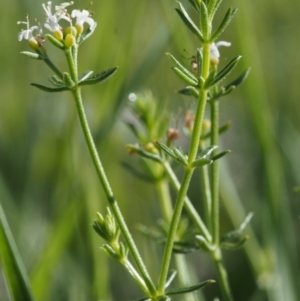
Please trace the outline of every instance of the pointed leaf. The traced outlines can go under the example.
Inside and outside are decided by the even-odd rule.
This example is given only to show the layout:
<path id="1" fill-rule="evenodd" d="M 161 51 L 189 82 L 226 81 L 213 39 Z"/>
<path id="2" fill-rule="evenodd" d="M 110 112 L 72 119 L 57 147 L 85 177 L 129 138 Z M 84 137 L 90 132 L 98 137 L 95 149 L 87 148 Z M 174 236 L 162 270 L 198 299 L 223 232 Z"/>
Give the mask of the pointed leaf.
<path id="1" fill-rule="evenodd" d="M 43 56 L 37 53 L 35 53 L 27 51 L 24 51 L 20 53 L 32 59 L 43 60 L 44 58 Z"/>
<path id="2" fill-rule="evenodd" d="M 154 161 L 158 162 L 162 162 L 162 158 L 157 154 L 149 152 L 143 149 L 136 145 L 135 145 L 130 144 L 126 146 L 129 151 L 132 152 L 136 153 L 142 157 L 153 160 Z"/>
<path id="3" fill-rule="evenodd" d="M 204 42 L 204 40 L 201 32 L 191 19 L 186 11 L 180 2 L 178 2 L 179 6 L 179 9 L 175 9 L 182 20 L 185 24 L 192 32 L 193 33 L 198 37 L 201 42 Z"/>
<path id="4" fill-rule="evenodd" d="M 193 243 L 189 242 L 185 242 L 179 241 L 178 242 L 174 242 L 174 245 L 172 251 L 177 254 L 188 254 L 196 251 L 200 248 L 198 246 Z"/>
<path id="5" fill-rule="evenodd" d="M 212 161 L 213 161 L 217 160 L 221 158 L 232 151 L 228 150 L 225 150 L 227 151 L 224 151 L 210 158 Z"/>
<path id="6" fill-rule="evenodd" d="M 115 73 L 118 68 L 119 67 L 113 67 L 95 75 L 84 80 L 79 83 L 80 86 L 85 85 L 90 85 L 100 83 L 104 81 L 108 78 Z"/>
<path id="7" fill-rule="evenodd" d="M 178 159 L 178 161 L 184 165 L 185 166 L 189 165 L 188 164 L 187 157 L 183 152 L 181 149 L 175 147 L 173 150 L 174 153 Z"/>
<path id="8" fill-rule="evenodd" d="M 225 85 L 225 90 L 226 92 L 229 88 L 233 87 L 236 87 L 240 85 L 248 76 L 249 72 L 250 72 L 251 68 L 246 69 L 238 78 L 237 78 L 226 86 Z"/>
<path id="9" fill-rule="evenodd" d="M 211 83 L 210 87 L 211 87 L 223 80 L 233 69 L 237 64 L 238 62 L 241 58 L 241 56 L 237 56 L 229 62 L 229 64 L 225 67 L 216 75 L 214 79 Z"/>
<path id="10" fill-rule="evenodd" d="M 176 67 L 185 75 L 191 79 L 191 81 L 196 83 L 197 85 L 197 81 L 198 81 L 194 74 L 192 73 L 183 66 L 172 54 L 168 53 L 166 53 L 167 55 L 172 61 L 175 65 L 175 67 Z"/>
<path id="11" fill-rule="evenodd" d="M 232 121 L 227 121 L 226 123 L 219 127 L 218 132 L 220 134 L 221 134 L 227 131 L 230 127 L 232 123 L 230 122 Z M 200 139 L 203 140 L 208 139 L 206 138 L 210 138 L 211 134 L 211 132 L 209 132 L 204 135 L 202 135 Z"/>
<path id="12" fill-rule="evenodd" d="M 210 32 L 211 30 L 210 25 L 208 19 L 208 13 L 207 8 L 204 2 L 205 1 L 201 1 L 200 8 L 200 24 L 203 35 L 203 37 L 204 41 L 208 41 L 210 36 Z"/>
<path id="13" fill-rule="evenodd" d="M 238 9 L 229 8 L 222 21 L 220 25 L 212 35 L 210 41 L 213 42 L 222 34 L 234 17 Z"/>
<path id="14" fill-rule="evenodd" d="M 173 67 L 172 70 L 183 80 L 188 84 L 195 86 L 199 86 L 198 85 L 197 81 L 195 81 L 189 77 L 178 68 L 177 67 Z"/>
<path id="15" fill-rule="evenodd" d="M 79 82 L 83 81 L 89 77 L 89 76 L 94 72 L 90 70 L 90 71 L 83 72 L 79 77 Z"/>
<path id="16" fill-rule="evenodd" d="M 48 77 L 48 79 L 54 86 L 59 87 L 65 87 L 65 86 L 64 82 L 55 75 L 52 75 Z"/>
<path id="17" fill-rule="evenodd" d="M 31 85 L 43 91 L 48 92 L 59 92 L 71 90 L 69 88 L 65 86 L 59 87 L 54 88 L 45 86 L 40 84 L 35 83 L 31 83 Z"/>
<path id="18" fill-rule="evenodd" d="M 208 13 L 210 20 L 212 20 L 218 8 L 222 1 L 223 0 L 209 0 L 208 7 Z"/>
<path id="19" fill-rule="evenodd" d="M 249 238 L 249 236 L 246 236 L 242 238 L 237 242 L 236 243 L 226 242 L 222 242 L 221 241 L 220 246 L 222 249 L 233 250 L 237 250 L 242 248 L 245 244 Z"/>
<path id="20" fill-rule="evenodd" d="M 91 29 L 89 26 L 84 33 L 82 33 L 78 42 L 78 46 L 80 45 L 92 35 L 96 28 L 97 24 L 95 21 L 95 25 L 91 31 Z"/>
<path id="21" fill-rule="evenodd" d="M 236 239 L 240 239 L 242 233 L 248 224 L 251 220 L 254 214 L 251 211 L 245 218 L 243 222 L 241 224 L 239 228 L 233 231 L 227 233 L 222 236 L 221 241 L 222 242 L 228 241 Z"/>
<path id="22" fill-rule="evenodd" d="M 182 288 L 174 289 L 169 291 L 165 293 L 168 296 L 175 295 L 188 293 L 204 288 L 206 285 L 211 284 L 216 282 L 213 280 L 208 280 L 203 282 L 202 282 L 196 285 L 191 286 Z"/>
<path id="23" fill-rule="evenodd" d="M 177 271 L 175 270 L 171 270 L 169 273 L 169 274 L 167 278 L 167 280 L 165 284 L 165 289 L 170 285 L 175 278 L 177 274 Z"/>
<path id="24" fill-rule="evenodd" d="M 214 68 L 213 67 L 210 71 L 208 76 L 205 82 L 204 87 L 206 89 L 208 89 L 212 84 L 212 83 L 214 80 L 216 73 L 216 69 Z"/>
<path id="25" fill-rule="evenodd" d="M 20 256 L 12 234 L 7 221 L 3 209 L 0 203 L 0 258 L 6 280 L 12 300 L 21 301 L 34 301 L 32 294 L 28 278 L 24 265 Z"/>
<path id="26" fill-rule="evenodd" d="M 71 89 L 72 88 L 76 85 L 75 84 L 71 77 L 69 73 L 65 72 L 63 74 L 63 80 L 65 84 L 65 86 Z"/>
<path id="27" fill-rule="evenodd" d="M 200 7 L 198 2 L 196 1 L 198 0 L 188 0 L 190 3 L 199 14 L 200 10 Z"/>
<path id="28" fill-rule="evenodd" d="M 177 92 L 181 94 L 189 96 L 193 96 L 198 99 L 199 97 L 199 90 L 192 86 L 188 86 L 178 91 Z"/>
<path id="29" fill-rule="evenodd" d="M 201 151 L 199 155 L 197 156 L 200 158 L 207 158 L 214 150 L 218 148 L 218 146 L 213 145 L 208 147 L 205 150 Z"/>
<path id="30" fill-rule="evenodd" d="M 193 160 L 192 167 L 194 167 L 195 168 L 204 166 L 205 165 L 210 164 L 214 161 L 213 160 L 206 158 L 201 158 L 199 159 L 198 159 L 194 161 Z"/>
<path id="31" fill-rule="evenodd" d="M 177 158 L 172 149 L 169 148 L 169 147 L 162 143 L 158 141 L 156 141 L 156 143 L 159 147 L 162 150 L 169 155 L 174 159 L 177 160 Z"/>
<path id="32" fill-rule="evenodd" d="M 215 246 L 209 244 L 207 240 L 201 235 L 197 235 L 195 236 L 195 240 L 197 244 L 197 245 L 207 252 L 211 252 L 214 251 L 215 247 Z"/>
<path id="33" fill-rule="evenodd" d="M 198 69 L 198 76 L 199 78 L 202 72 L 202 65 L 203 59 L 202 52 L 201 48 L 197 48 L 196 61 L 197 59 Z"/>

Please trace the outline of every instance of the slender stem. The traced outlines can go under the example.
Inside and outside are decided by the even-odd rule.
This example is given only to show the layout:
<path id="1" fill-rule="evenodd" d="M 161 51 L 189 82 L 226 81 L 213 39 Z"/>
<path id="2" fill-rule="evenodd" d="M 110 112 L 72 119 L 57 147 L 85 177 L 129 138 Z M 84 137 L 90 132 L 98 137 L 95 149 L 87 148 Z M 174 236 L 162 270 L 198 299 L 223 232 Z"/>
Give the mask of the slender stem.
<path id="1" fill-rule="evenodd" d="M 216 160 L 212 163 L 211 170 L 211 186 L 212 208 L 212 213 L 211 217 L 212 223 L 212 229 L 213 243 L 218 246 L 219 242 L 219 171 L 218 160 Z M 211 145 L 218 145 L 218 140 L 219 135 L 218 131 L 219 123 L 219 109 L 217 100 L 211 103 Z"/>
<path id="2" fill-rule="evenodd" d="M 95 167 L 100 181 L 107 197 L 109 203 L 123 235 L 127 245 L 142 276 L 147 286 L 148 290 L 148 295 L 152 296 L 156 296 L 156 289 L 152 281 L 144 263 L 140 255 L 118 205 L 106 175 L 91 134 L 88 123 L 86 117 L 85 111 L 83 106 L 80 87 L 77 85 L 78 81 L 78 76 L 77 63 L 73 62 L 75 57 L 77 60 L 77 47 L 76 44 L 72 54 L 70 49 L 65 51 L 70 70 L 71 76 L 76 85 L 72 91 L 80 121 L 84 136 L 92 158 Z"/>
<path id="3" fill-rule="evenodd" d="M 87 144 L 97 172 L 99 178 L 105 192 L 110 205 L 115 216 L 117 220 L 122 233 L 130 251 L 136 263 L 143 278 L 147 285 L 149 291 L 151 295 L 155 295 L 156 291 L 155 287 L 150 277 L 143 261 L 141 257 L 130 233 L 114 196 L 98 154 L 95 145 L 89 128 L 81 98 L 80 87 L 77 87 L 73 92 L 73 94 L 76 104 L 77 109 L 81 124 Z"/>
<path id="4" fill-rule="evenodd" d="M 174 241 L 176 237 L 176 233 L 180 219 L 182 210 L 193 173 L 194 169 L 191 166 L 197 155 L 199 144 L 199 140 L 201 135 L 202 125 L 203 118 L 206 105 L 207 97 L 207 91 L 201 87 L 199 90 L 199 97 L 193 131 L 191 143 L 188 155 L 188 160 L 189 166 L 186 167 L 176 201 L 173 216 L 171 222 L 166 244 L 164 251 L 161 269 L 159 278 L 158 283 L 158 293 L 164 293 L 164 288 L 166 281 L 170 263 Z M 209 72 L 209 68 L 210 44 L 203 44 L 203 68 L 201 73 L 204 80 L 207 78 Z"/>
<path id="5" fill-rule="evenodd" d="M 200 167 L 201 179 L 203 191 L 204 202 L 205 218 L 208 229 L 211 233 L 212 229 L 212 202 L 210 186 L 209 175 L 208 168 L 207 166 L 203 166 L 201 169 Z"/>
<path id="6" fill-rule="evenodd" d="M 187 196 L 185 198 L 184 207 L 187 212 L 194 223 L 198 228 L 201 233 L 205 238 L 208 242 L 210 242 L 212 238 L 206 226 L 200 216 L 191 202 Z M 169 178 L 172 185 L 175 190 L 178 194 L 180 187 L 180 183 L 178 180 L 176 175 L 172 169 L 168 161 L 165 161 L 162 163 Z"/>
<path id="7" fill-rule="evenodd" d="M 230 287 L 229 285 L 227 272 L 223 264 L 222 256 L 220 248 L 218 248 L 213 252 L 211 254 L 212 260 L 214 261 L 217 272 L 223 298 L 224 301 L 233 301 L 233 298 Z"/>
<path id="8" fill-rule="evenodd" d="M 169 186 L 168 181 L 164 179 L 156 183 L 156 187 L 159 197 L 160 203 L 162 208 L 163 218 L 169 223 L 171 222 L 173 210 L 172 205 Z M 182 286 L 186 286 L 190 285 L 192 276 L 189 270 L 187 261 L 185 257 L 180 255 L 175 255 L 175 261 L 176 269 L 178 273 L 179 281 Z M 195 294 L 185 294 L 182 298 L 187 301 L 197 301 L 198 299 Z"/>

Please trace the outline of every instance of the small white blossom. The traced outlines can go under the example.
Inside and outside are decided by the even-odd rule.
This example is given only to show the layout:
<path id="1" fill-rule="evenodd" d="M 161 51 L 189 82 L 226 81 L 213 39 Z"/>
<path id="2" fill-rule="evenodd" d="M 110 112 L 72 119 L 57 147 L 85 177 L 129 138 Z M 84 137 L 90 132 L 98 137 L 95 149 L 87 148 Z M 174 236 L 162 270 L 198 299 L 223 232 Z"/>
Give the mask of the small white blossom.
<path id="1" fill-rule="evenodd" d="M 22 28 L 21 32 L 18 33 L 18 40 L 21 41 L 23 39 L 29 40 L 34 39 L 33 32 L 34 30 L 38 30 L 39 28 L 39 26 L 35 26 L 37 25 L 30 27 L 29 21 L 27 16 L 27 21 L 18 21 L 17 24 L 26 24 L 27 28 L 28 29 L 24 30 Z"/>
<path id="2" fill-rule="evenodd" d="M 81 13 L 80 10 L 73 10 L 71 16 L 72 18 L 76 18 L 76 25 L 79 24 L 77 25 L 83 26 L 84 23 L 86 23 L 89 25 L 90 29 L 91 30 L 92 30 L 96 27 L 96 23 L 90 16 L 90 15 L 89 11 L 83 9 Z"/>
<path id="3" fill-rule="evenodd" d="M 55 7 L 56 11 L 56 13 L 52 14 L 52 12 L 51 8 L 52 4 L 50 0 L 49 2 L 48 0 L 47 5 L 43 4 L 42 5 L 46 13 L 46 21 L 44 22 L 44 26 L 49 30 L 53 32 L 61 29 L 60 25 L 57 23 L 62 19 L 66 19 L 64 20 L 70 21 L 70 17 L 67 14 L 65 7 L 72 4 L 73 3 L 66 2 L 68 3 L 63 3 L 59 6 L 57 6 Z"/>
<path id="4" fill-rule="evenodd" d="M 220 41 L 216 43 L 212 43 L 210 47 L 210 55 L 211 59 L 217 59 L 221 56 L 220 55 L 218 48 L 221 46 L 225 46 L 227 47 L 231 46 L 231 43 L 229 42 L 224 41 Z"/>

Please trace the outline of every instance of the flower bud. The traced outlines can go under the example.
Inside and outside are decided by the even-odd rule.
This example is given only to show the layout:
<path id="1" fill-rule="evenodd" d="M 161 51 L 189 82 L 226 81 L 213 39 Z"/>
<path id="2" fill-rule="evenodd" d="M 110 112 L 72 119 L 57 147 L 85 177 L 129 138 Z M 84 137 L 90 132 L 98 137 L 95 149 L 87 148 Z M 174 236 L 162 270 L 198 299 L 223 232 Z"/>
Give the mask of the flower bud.
<path id="1" fill-rule="evenodd" d="M 64 40 L 64 43 L 66 47 L 70 48 L 76 43 L 76 39 L 75 39 L 74 35 L 70 34 L 67 34 Z"/>
<path id="2" fill-rule="evenodd" d="M 39 49 L 39 45 L 38 41 L 34 38 L 33 38 L 28 41 L 30 48 L 34 49 L 32 50 L 37 50 Z"/>
<path id="3" fill-rule="evenodd" d="M 170 128 L 167 131 L 167 137 L 169 141 L 172 140 L 170 141 L 176 140 L 178 139 L 180 135 L 178 129 Z"/>
<path id="4" fill-rule="evenodd" d="M 75 26 L 77 30 L 77 33 L 80 34 L 82 33 L 84 28 L 83 24 L 81 24 L 77 23 Z"/>
<path id="5" fill-rule="evenodd" d="M 56 39 L 60 41 L 63 40 L 63 34 L 61 30 L 57 29 L 53 31 L 53 35 Z"/>
<path id="6" fill-rule="evenodd" d="M 68 26 L 70 27 L 65 28 L 64 33 L 66 35 L 71 34 L 76 37 L 77 33 L 77 31 L 76 27 L 72 26 Z"/>

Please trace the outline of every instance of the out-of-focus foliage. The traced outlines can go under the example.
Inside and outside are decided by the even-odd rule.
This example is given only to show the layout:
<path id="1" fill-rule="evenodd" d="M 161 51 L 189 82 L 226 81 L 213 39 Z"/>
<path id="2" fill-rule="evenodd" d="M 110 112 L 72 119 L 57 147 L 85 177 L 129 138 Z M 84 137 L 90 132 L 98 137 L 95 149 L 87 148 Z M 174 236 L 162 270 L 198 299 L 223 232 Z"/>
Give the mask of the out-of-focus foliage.
<path id="1" fill-rule="evenodd" d="M 16 36 L 21 27 L 15 23 L 29 13 L 32 19 L 40 14 L 42 1 L 22 0 L 2 1 L 0 6 L 1 41 L 0 60 L 0 200 L 30 278 L 36 300 L 62 300 L 133 299 L 141 294 L 123 270 L 113 262 L 109 262 L 99 250 L 101 243 L 90 225 L 97 211 L 104 212 L 107 205 L 82 136 L 71 97 L 67 93 L 47 94 L 30 86 L 31 82 L 47 82 L 47 76 L 53 74 L 42 63 L 20 55 L 20 51 L 29 50 L 26 42 L 19 43 Z M 234 152 L 223 160 L 226 165 L 221 174 L 221 190 L 224 203 L 221 219 L 221 227 L 226 233 L 242 222 L 243 210 L 255 213 L 251 223 L 259 242 L 281 276 L 278 287 L 269 290 L 268 296 L 262 289 L 272 282 L 267 274 L 259 274 L 261 259 L 256 254 L 250 237 L 248 243 L 248 253 L 255 258 L 250 264 L 243 250 L 225 253 L 225 261 L 236 300 L 262 301 L 297 300 L 299 269 L 299 218 L 300 213 L 299 196 L 292 189 L 300 183 L 300 146 L 299 91 L 300 69 L 299 35 L 300 21 L 299 15 L 300 3 L 296 1 L 232 1 L 223 6 L 217 16 L 229 5 L 239 8 L 238 14 L 220 39 L 232 42 L 232 47 L 221 49 L 223 65 L 239 53 L 243 56 L 235 75 L 239 74 L 250 66 L 252 70 L 246 82 L 221 103 L 221 123 L 232 120 L 232 127 L 222 136 L 224 149 L 230 149 Z M 195 105 L 191 99 L 174 92 L 182 83 L 170 70 L 171 65 L 165 53 L 170 52 L 178 56 L 192 56 L 199 45 L 184 26 L 175 11 L 176 1 L 144 0 L 96 0 L 91 8 L 98 25 L 95 34 L 82 47 L 79 58 L 81 71 L 92 69 L 97 72 L 118 65 L 119 71 L 106 83 L 83 89 L 83 96 L 88 116 L 96 143 L 118 200 L 152 273 L 156 278 L 160 260 L 156 245 L 149 242 L 134 229 L 139 222 L 149 225 L 160 216 L 155 192 L 151 184 L 138 181 L 121 167 L 121 161 L 133 162 L 125 148 L 126 143 L 135 143 L 134 138 L 125 125 L 127 96 L 130 92 L 150 89 L 159 101 L 167 101 L 174 113 L 174 127 L 177 119 L 182 120 L 185 110 Z M 189 257 L 200 279 L 215 278 L 215 273 L 207 257 L 198 255 Z M 194 186 L 190 190 L 190 197 L 201 210 L 201 198 L 198 193 L 198 180 L 195 176 Z M 48 52 L 58 64 L 65 64 L 55 48 L 47 43 Z M 4 279 L 0 277 L 0 300 L 8 300 Z M 210 301 L 218 287 L 213 285 L 205 290 Z M 86 7 L 88 2 L 80 0 L 74 4 L 78 7 Z M 239 197 L 245 209 L 235 203 Z M 189 66 L 190 60 L 182 58 L 182 62 Z M 277 249 L 274 257 L 271 249 Z"/>

